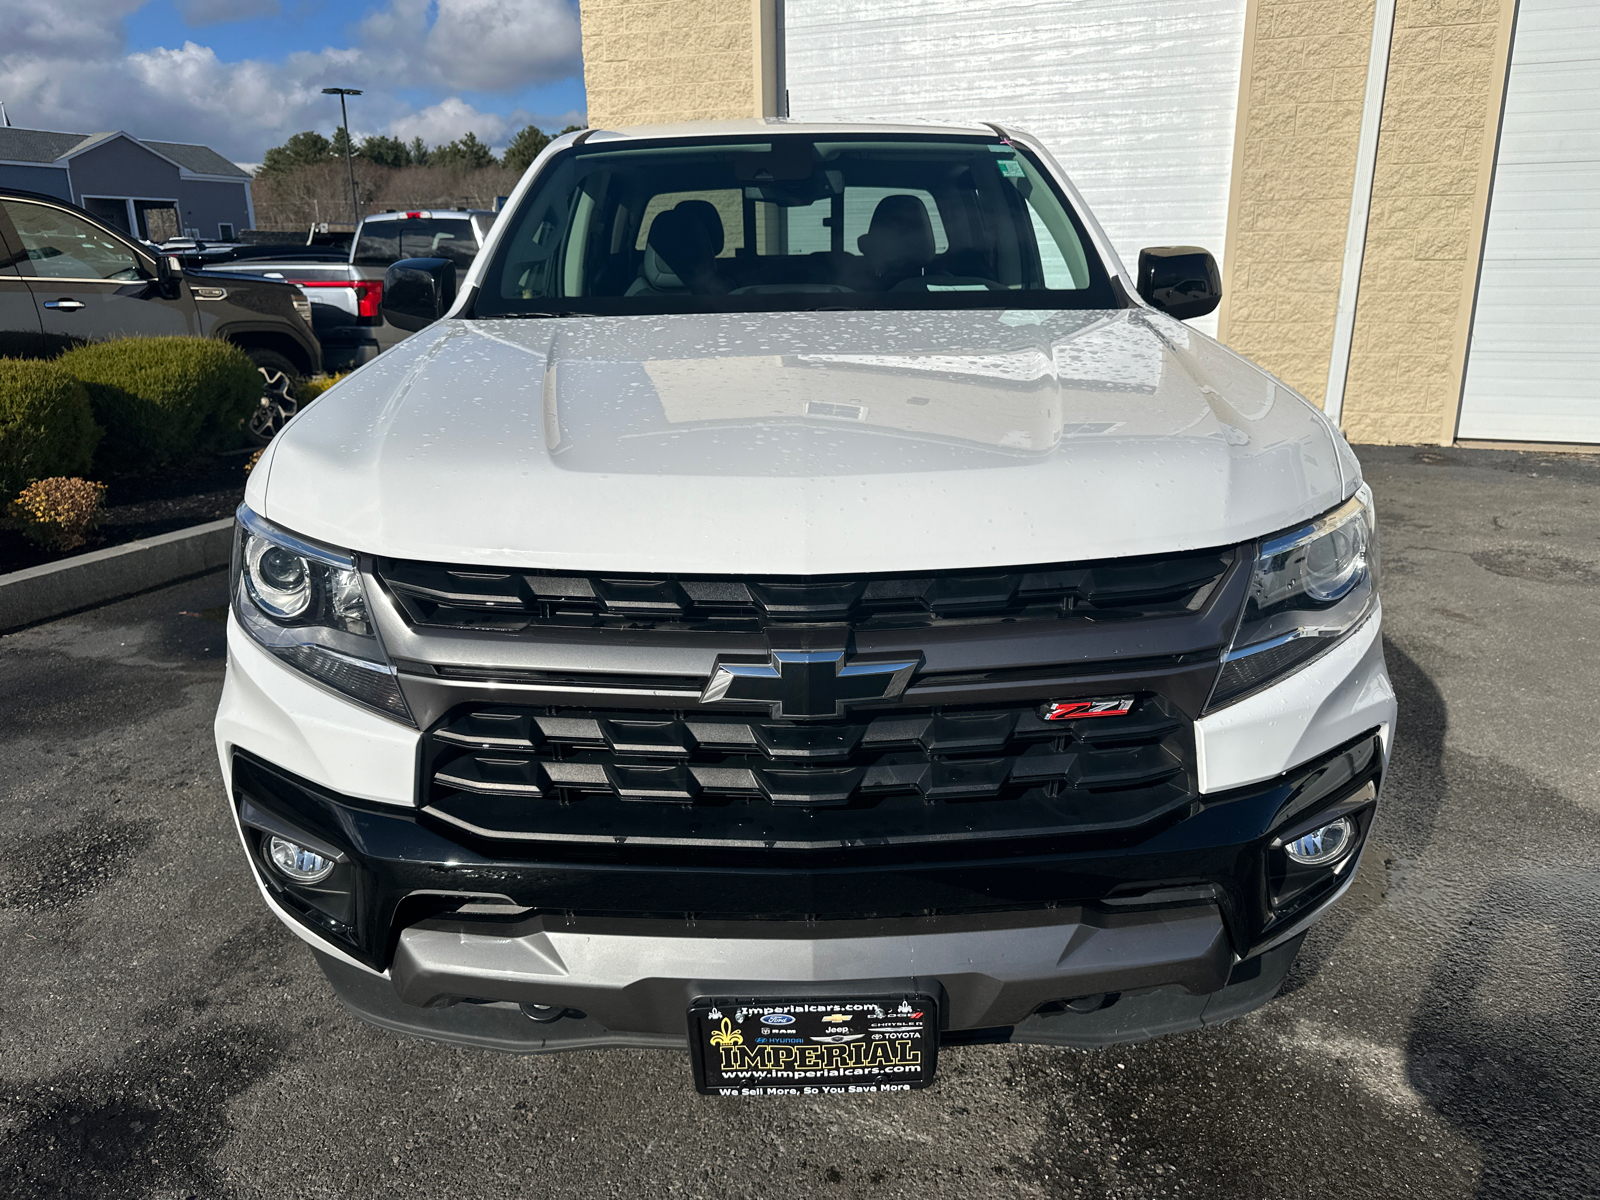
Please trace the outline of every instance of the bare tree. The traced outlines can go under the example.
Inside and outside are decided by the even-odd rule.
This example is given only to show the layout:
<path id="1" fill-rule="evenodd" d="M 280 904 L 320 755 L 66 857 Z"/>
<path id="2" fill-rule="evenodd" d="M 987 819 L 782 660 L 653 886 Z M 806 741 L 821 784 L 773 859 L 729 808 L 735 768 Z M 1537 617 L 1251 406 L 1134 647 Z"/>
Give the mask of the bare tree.
<path id="1" fill-rule="evenodd" d="M 457 165 L 392 168 L 378 166 L 359 158 L 354 161 L 359 208 L 363 214 L 421 209 L 492 208 L 496 196 L 509 194 L 519 178 L 519 172 L 496 166 L 471 170 Z M 320 221 L 345 221 L 348 210 L 348 184 L 342 162 L 327 161 L 310 164 L 255 180 L 252 189 L 258 228 L 301 231 Z"/>

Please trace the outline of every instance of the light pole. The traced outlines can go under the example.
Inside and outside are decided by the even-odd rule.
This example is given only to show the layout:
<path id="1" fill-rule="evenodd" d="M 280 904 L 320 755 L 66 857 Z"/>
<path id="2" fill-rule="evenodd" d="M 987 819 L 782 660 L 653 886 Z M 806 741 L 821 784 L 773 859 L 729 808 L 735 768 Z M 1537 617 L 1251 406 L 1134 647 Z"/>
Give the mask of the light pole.
<path id="1" fill-rule="evenodd" d="M 363 90 L 332 87 L 322 88 L 322 94 L 338 95 L 340 99 L 342 123 L 345 135 L 345 154 L 349 178 L 352 206 L 352 215 L 354 224 L 359 227 L 360 221 L 359 208 L 351 152 L 351 141 L 349 132 L 345 97 L 361 95 Z"/>

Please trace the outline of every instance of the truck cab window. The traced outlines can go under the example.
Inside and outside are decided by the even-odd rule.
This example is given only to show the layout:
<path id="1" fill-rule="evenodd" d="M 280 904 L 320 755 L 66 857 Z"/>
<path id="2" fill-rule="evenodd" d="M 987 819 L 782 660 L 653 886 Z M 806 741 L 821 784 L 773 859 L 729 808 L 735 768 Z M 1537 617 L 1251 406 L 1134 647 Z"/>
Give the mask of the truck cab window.
<path id="1" fill-rule="evenodd" d="M 9 200 L 5 206 L 16 230 L 24 258 L 19 265 L 24 273 L 43 278 L 134 281 L 144 278 L 137 255 L 127 246 L 96 227 L 65 211 L 51 206 Z"/>
<path id="2" fill-rule="evenodd" d="M 905 135 L 898 138 L 782 135 L 762 144 L 703 142 L 621 149 L 584 146 L 566 152 L 522 202 L 475 299 L 474 316 L 514 315 L 519 311 L 629 314 L 817 308 L 1117 307 L 1108 278 L 1071 206 L 1025 150 L 996 139 Z"/>

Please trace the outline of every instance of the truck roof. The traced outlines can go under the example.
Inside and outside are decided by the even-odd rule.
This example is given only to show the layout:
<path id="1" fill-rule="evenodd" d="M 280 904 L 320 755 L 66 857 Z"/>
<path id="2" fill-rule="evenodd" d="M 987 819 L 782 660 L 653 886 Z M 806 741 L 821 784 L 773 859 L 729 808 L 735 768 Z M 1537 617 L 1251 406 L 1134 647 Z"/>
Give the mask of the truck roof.
<path id="1" fill-rule="evenodd" d="M 737 118 L 731 119 L 691 121 L 592 130 L 589 140 L 594 142 L 641 139 L 724 139 L 730 136 L 770 137 L 786 134 L 808 135 L 849 134 L 997 136 L 997 127 L 987 123 L 836 121 L 807 121 L 784 118 Z"/>

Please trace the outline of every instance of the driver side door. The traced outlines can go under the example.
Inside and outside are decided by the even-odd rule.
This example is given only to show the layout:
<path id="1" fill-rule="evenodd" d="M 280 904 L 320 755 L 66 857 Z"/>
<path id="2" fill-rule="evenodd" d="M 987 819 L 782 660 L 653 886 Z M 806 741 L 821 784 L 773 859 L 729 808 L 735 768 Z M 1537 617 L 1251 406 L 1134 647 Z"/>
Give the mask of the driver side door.
<path id="1" fill-rule="evenodd" d="M 21 250 L 16 266 L 31 291 L 43 334 L 91 341 L 131 336 L 198 335 L 198 314 L 186 283 L 181 283 L 177 298 L 162 297 L 155 279 L 154 264 L 118 235 L 78 213 L 44 202 L 8 199 L 1 201 Z"/>

